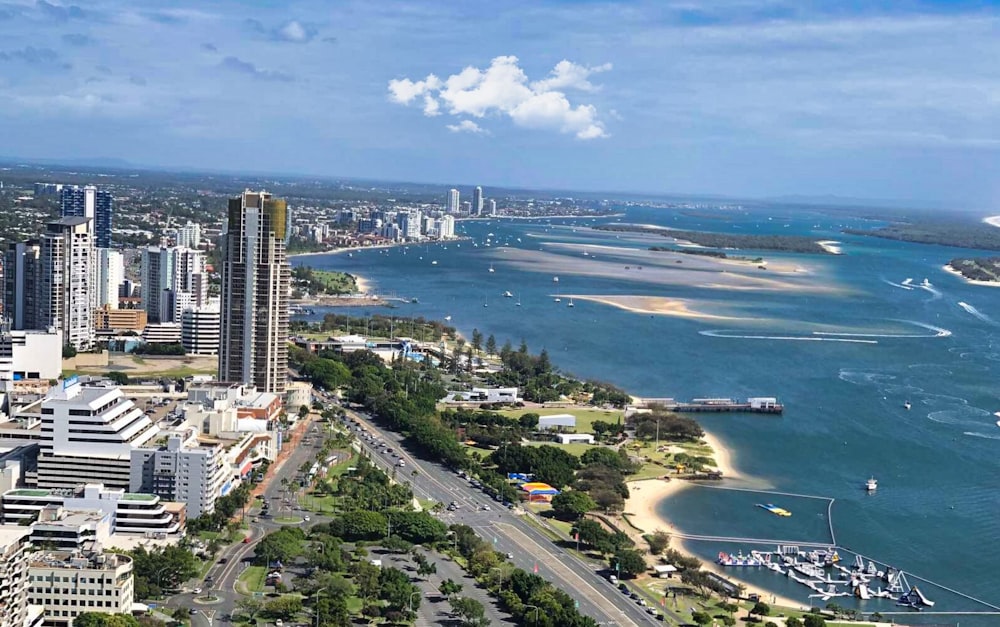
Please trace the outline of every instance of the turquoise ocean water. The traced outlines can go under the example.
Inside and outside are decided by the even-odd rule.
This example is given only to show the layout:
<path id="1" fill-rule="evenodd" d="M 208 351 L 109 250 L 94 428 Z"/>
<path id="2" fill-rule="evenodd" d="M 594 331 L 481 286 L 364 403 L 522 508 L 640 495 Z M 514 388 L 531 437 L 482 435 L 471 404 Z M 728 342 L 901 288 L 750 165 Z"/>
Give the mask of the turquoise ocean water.
<path id="1" fill-rule="evenodd" d="M 972 286 L 940 269 L 952 257 L 976 252 L 842 235 L 840 228 L 873 224 L 799 208 L 764 206 L 727 212 L 725 221 L 685 215 L 676 209 L 628 208 L 622 218 L 467 221 L 459 226 L 472 240 L 294 259 L 294 263 L 359 273 L 384 293 L 420 302 L 351 312 L 445 318 L 468 336 L 474 327 L 502 342 L 526 340 L 533 352 L 546 348 L 559 368 L 580 377 L 611 381 L 635 395 L 678 398 L 776 396 L 786 405 L 782 417 L 739 415 L 701 416 L 701 422 L 730 448 L 736 468 L 754 480 L 731 483 L 732 487 L 763 488 L 835 499 L 830 511 L 837 544 L 901 569 L 944 611 L 985 610 L 984 606 L 916 579 L 921 577 L 999 606 L 994 543 L 1000 536 L 1000 429 L 992 412 L 1000 411 L 1000 288 Z M 684 533 L 830 543 L 827 502 L 693 487 L 659 508 Z M 734 270 L 725 273 L 647 250 L 663 240 L 591 230 L 590 225 L 616 221 L 735 233 L 802 234 L 842 242 L 843 256 L 762 253 L 771 264 L 801 265 L 802 273 Z M 649 296 L 682 299 L 693 309 L 725 318 L 705 320 L 638 313 L 579 299 L 568 309 L 566 295 Z M 809 604 L 808 589 L 771 572 L 739 572 L 740 577 Z M 950 616 L 906 615 L 906 623 L 996 625 L 1000 617 Z M 691 542 L 689 546 L 709 560 L 719 552 L 774 547 L 769 544 Z M 836 603 L 869 611 L 906 611 L 890 602 L 834 598 Z M 753 506 L 766 499 L 794 511 L 790 519 L 778 519 Z M 868 496 L 862 486 L 871 474 L 879 478 L 879 491 Z M 731 281 L 740 272 L 751 276 L 747 282 Z"/>

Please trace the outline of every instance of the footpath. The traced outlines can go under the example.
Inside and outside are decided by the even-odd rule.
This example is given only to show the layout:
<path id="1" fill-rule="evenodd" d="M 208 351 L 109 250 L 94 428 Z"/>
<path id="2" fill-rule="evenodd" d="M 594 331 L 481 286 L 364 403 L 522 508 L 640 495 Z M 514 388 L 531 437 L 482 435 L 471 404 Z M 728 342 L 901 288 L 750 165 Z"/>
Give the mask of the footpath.
<path id="1" fill-rule="evenodd" d="M 252 498 L 265 493 L 283 465 L 299 445 L 305 434 L 313 423 L 315 418 L 314 414 L 310 413 L 307 417 L 298 421 L 293 428 L 286 433 L 287 439 L 283 440 L 282 447 L 261 483 L 257 484 L 251 492 Z"/>

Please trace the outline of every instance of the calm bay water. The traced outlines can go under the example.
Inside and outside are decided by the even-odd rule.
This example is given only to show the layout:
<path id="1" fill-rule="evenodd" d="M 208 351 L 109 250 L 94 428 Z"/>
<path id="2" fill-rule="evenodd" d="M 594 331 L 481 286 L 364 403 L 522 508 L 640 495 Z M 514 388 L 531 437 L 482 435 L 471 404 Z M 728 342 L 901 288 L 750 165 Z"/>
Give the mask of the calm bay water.
<path id="1" fill-rule="evenodd" d="M 526 340 L 533 353 L 545 347 L 558 367 L 577 376 L 610 381 L 640 396 L 703 397 L 778 396 L 787 408 L 783 416 L 722 415 L 701 417 L 703 424 L 730 446 L 737 469 L 754 480 L 734 484 L 833 498 L 833 526 L 838 544 L 1000 606 L 992 544 L 1000 535 L 1000 507 L 995 493 L 1000 480 L 997 371 L 1000 366 L 1000 288 L 971 286 L 940 269 L 951 257 L 983 253 L 841 235 L 840 228 L 871 223 L 787 208 L 766 207 L 729 213 L 725 221 L 686 216 L 676 211 L 632 208 L 618 219 L 460 222 L 472 241 L 299 258 L 294 263 L 358 273 L 373 282 L 379 292 L 420 301 L 365 312 L 441 319 L 447 316 L 467 337 L 474 327 L 502 342 Z M 827 293 L 725 289 L 707 279 L 691 286 L 647 277 L 667 263 L 644 251 L 657 240 L 590 230 L 589 225 L 619 221 L 738 233 L 802 234 L 843 242 L 844 256 L 763 254 L 772 263 L 799 263 L 811 271 L 804 282 L 840 288 Z M 694 487 L 659 508 L 681 530 L 688 533 L 830 542 L 825 503 L 790 498 L 779 502 L 796 514 L 780 521 L 752 506 L 766 497 Z M 578 299 L 572 309 L 553 300 L 556 294 L 661 296 L 688 299 L 694 310 L 756 318 L 752 320 L 702 320 L 636 313 Z M 742 573 L 748 580 L 805 602 L 807 589 L 772 573 Z M 982 610 L 987 608 L 921 583 L 938 610 Z M 718 551 L 757 548 L 739 544 L 692 543 L 692 548 L 711 559 Z M 1000 617 L 964 617 L 962 625 L 1000 625 Z M 955 618 L 913 616 L 904 622 L 955 623 Z M 867 496 L 862 485 L 871 474 L 879 478 L 878 493 Z M 861 605 L 866 611 L 901 609 L 882 600 Z M 850 607 L 852 599 L 832 599 Z"/>

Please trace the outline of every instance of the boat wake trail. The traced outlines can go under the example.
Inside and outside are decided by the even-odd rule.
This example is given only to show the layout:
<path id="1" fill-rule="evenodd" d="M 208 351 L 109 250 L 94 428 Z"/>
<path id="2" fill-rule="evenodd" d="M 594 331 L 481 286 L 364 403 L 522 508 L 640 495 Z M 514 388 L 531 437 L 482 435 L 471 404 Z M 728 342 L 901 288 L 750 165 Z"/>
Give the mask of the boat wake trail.
<path id="1" fill-rule="evenodd" d="M 849 343 L 878 344 L 878 339 L 930 338 L 947 337 L 953 335 L 950 330 L 917 321 L 900 320 L 900 322 L 913 325 L 933 332 L 932 334 L 920 333 L 878 333 L 815 331 L 807 335 L 772 335 L 748 334 L 744 331 L 734 330 L 703 330 L 698 333 L 704 336 L 739 339 L 779 340 L 788 341 L 825 341 Z"/>
<path id="2" fill-rule="evenodd" d="M 984 314 L 974 307 L 964 302 L 960 302 L 956 303 L 964 310 L 968 313 L 980 320 L 987 323 L 996 324 L 988 315 Z"/>
<path id="3" fill-rule="evenodd" d="M 899 283 L 895 283 L 886 279 L 882 281 L 889 285 L 906 290 L 911 291 L 915 288 L 911 285 L 907 285 Z"/>
<path id="4" fill-rule="evenodd" d="M 877 344 L 877 340 L 834 337 L 796 336 L 756 335 L 750 335 L 734 330 L 706 330 L 698 332 L 701 335 L 711 337 L 739 339 L 753 339 L 774 340 L 797 341 L 820 341 L 871 344 Z"/>
<path id="5" fill-rule="evenodd" d="M 963 432 L 963 435 L 985 439 L 996 440 L 1000 440 L 1000 435 L 993 435 L 975 432 Z"/>

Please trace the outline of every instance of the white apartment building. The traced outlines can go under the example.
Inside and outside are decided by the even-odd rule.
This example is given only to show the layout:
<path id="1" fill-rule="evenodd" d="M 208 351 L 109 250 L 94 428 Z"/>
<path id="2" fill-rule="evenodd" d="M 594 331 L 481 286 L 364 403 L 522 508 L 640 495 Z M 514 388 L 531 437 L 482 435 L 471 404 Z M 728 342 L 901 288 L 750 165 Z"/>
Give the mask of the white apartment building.
<path id="1" fill-rule="evenodd" d="M 133 562 L 128 555 L 90 550 L 86 551 L 43 551 L 30 554 L 28 564 L 28 603 L 43 607 L 45 616 L 44 627 L 70 627 L 77 616 L 86 612 L 131 614 L 134 595 Z"/>
<path id="2" fill-rule="evenodd" d="M 449 239 L 454 238 L 455 228 L 455 218 L 449 215 L 441 217 L 437 222 L 437 229 L 438 237 L 442 239 Z"/>
<path id="3" fill-rule="evenodd" d="M 141 301 L 151 323 L 178 322 L 184 308 L 202 305 L 207 297 L 207 275 L 205 269 L 205 259 L 202 252 L 183 247 L 169 247 L 149 246 L 142 249 L 141 268 Z"/>
<path id="4" fill-rule="evenodd" d="M 147 537 L 171 535 L 181 531 L 182 521 L 157 495 L 129 493 L 122 489 L 108 489 L 99 484 L 87 484 L 74 490 L 62 491 L 38 489 L 16 489 L 5 492 L 0 498 L 0 519 L 5 524 L 23 524 L 27 521 L 42 518 L 42 512 L 48 508 L 59 508 L 73 512 L 96 512 L 102 516 L 110 516 L 111 534 L 140 534 Z"/>
<path id="5" fill-rule="evenodd" d="M 39 404 L 41 419 L 41 435 L 38 462 L 37 487 L 72 489 L 83 483 L 101 483 L 112 488 L 128 488 L 130 480 L 131 449 L 151 444 L 159 432 L 158 428 L 120 389 L 109 382 L 102 381 L 84 386 L 73 376 L 56 385 Z"/>
<path id="6" fill-rule="evenodd" d="M 48 331 L 20 330 L 7 330 L 0 326 L 0 381 L 9 381 L 31 379 L 57 379 L 61 376 L 62 366 L 62 349 L 63 343 L 61 331 L 51 327 Z"/>
<path id="7" fill-rule="evenodd" d="M 25 526 L 3 525 L 0 529 L 0 627 L 32 627 L 41 624 L 42 610 L 28 605 L 28 586 L 29 582 L 28 563 L 28 555 L 30 528 Z"/>
<path id="8" fill-rule="evenodd" d="M 93 321 L 96 298 L 94 279 L 95 248 L 89 218 L 75 217 L 65 217 L 47 224 L 41 239 L 39 285 L 31 289 L 37 290 L 36 304 L 38 309 L 37 328 L 55 327 L 62 330 L 64 342 L 79 350 L 92 349 L 95 335 Z"/>
<path id="9" fill-rule="evenodd" d="M 221 332 L 221 313 L 218 300 L 203 307 L 187 309 L 181 315 L 181 341 L 188 354 L 207 355 L 218 355 Z"/>
<path id="10" fill-rule="evenodd" d="M 457 214 L 460 210 L 460 194 L 459 190 L 453 188 L 449 190 L 447 201 L 447 212 L 450 214 Z"/>
<path id="11" fill-rule="evenodd" d="M 33 547 L 39 547 L 54 550 L 80 550 L 95 543 L 103 545 L 110 539 L 113 515 L 97 510 L 68 511 L 61 507 L 53 505 L 44 508 L 39 512 L 37 520 L 30 525 L 31 531 L 30 539 Z"/>
<path id="12" fill-rule="evenodd" d="M 198 249 L 201 241 L 201 227 L 198 223 L 193 223 L 189 221 L 183 226 L 177 229 L 176 240 L 176 246 L 192 249 Z"/>
<path id="13" fill-rule="evenodd" d="M 174 344 L 181 343 L 183 331 L 181 323 L 166 322 L 160 323 L 151 323 L 147 324 L 143 331 L 142 335 L 144 342 L 149 343 Z"/>
<path id="14" fill-rule="evenodd" d="M 224 463 L 223 446 L 218 442 L 199 441 L 197 429 L 188 427 L 183 434 L 173 434 L 168 437 L 165 445 L 155 448 L 138 448 L 132 450 L 130 491 L 155 494 L 168 501 L 181 502 L 186 505 L 188 516 L 196 517 L 213 512 L 216 500 L 225 494 L 232 485 Z"/>
<path id="15" fill-rule="evenodd" d="M 118 309 L 119 289 L 125 278 L 124 273 L 124 261 L 122 253 L 112 249 L 102 248 L 96 250 L 97 255 L 96 259 L 97 279 L 96 307 L 100 308 L 106 306 L 112 309 Z"/>

